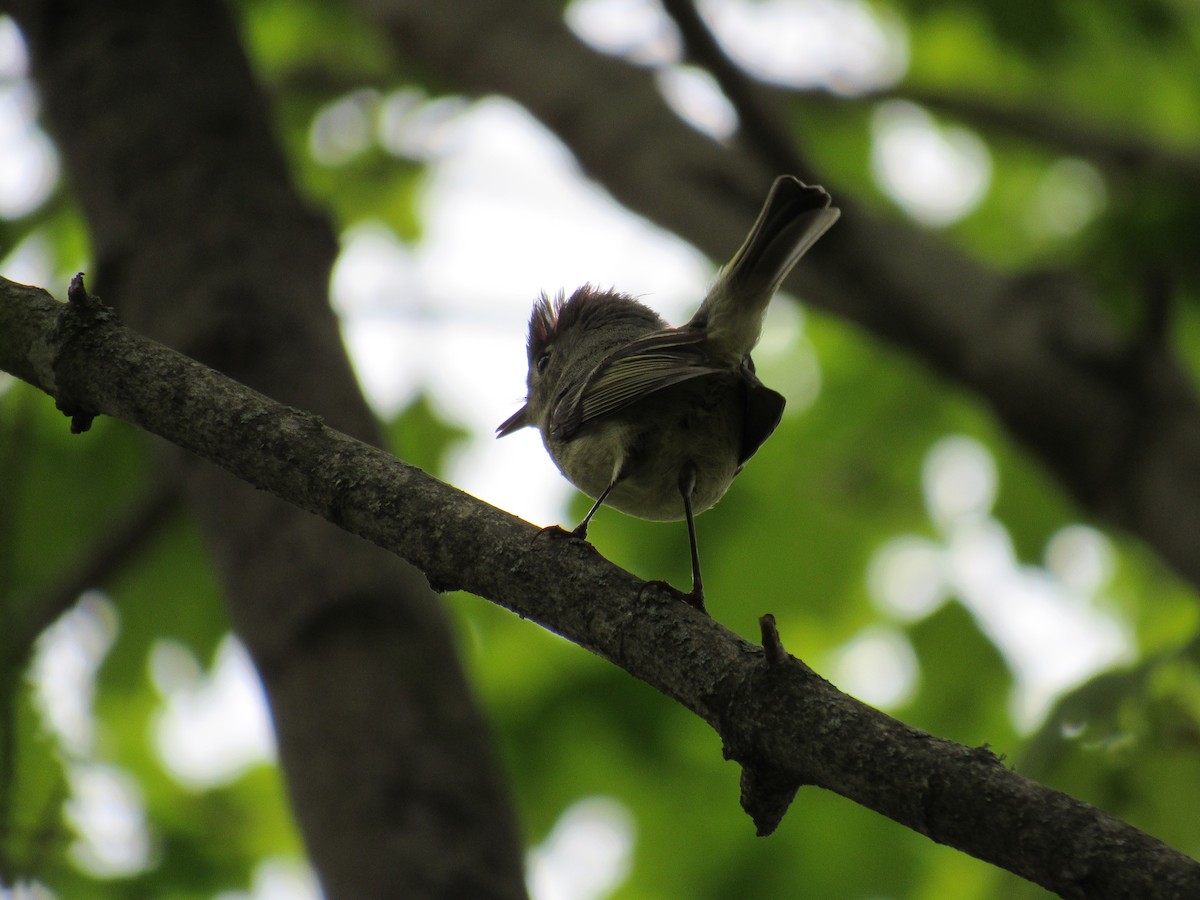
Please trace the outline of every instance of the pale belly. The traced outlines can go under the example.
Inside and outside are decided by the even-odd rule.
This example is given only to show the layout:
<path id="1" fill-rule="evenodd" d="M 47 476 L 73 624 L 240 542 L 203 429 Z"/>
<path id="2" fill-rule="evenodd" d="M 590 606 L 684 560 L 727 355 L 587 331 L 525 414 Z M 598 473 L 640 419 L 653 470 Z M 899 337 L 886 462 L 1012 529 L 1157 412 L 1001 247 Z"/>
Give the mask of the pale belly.
<path id="1" fill-rule="evenodd" d="M 692 504 L 694 515 L 709 509 L 724 495 L 738 470 L 738 455 L 742 438 L 742 414 L 740 386 L 732 380 L 722 383 L 713 379 L 700 379 L 655 393 L 636 405 L 588 425 L 570 440 L 546 445 L 563 474 L 583 492 L 596 499 L 619 473 L 621 477 L 604 504 L 640 518 L 654 520 L 678 520 L 686 517 L 680 487 L 681 474 L 695 470 Z"/>

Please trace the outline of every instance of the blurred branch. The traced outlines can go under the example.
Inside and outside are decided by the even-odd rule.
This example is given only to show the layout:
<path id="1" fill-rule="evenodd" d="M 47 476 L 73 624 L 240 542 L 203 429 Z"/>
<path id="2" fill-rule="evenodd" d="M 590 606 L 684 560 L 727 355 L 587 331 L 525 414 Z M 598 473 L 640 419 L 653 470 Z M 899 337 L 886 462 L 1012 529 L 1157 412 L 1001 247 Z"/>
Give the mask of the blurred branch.
<path id="1" fill-rule="evenodd" d="M 792 173 L 809 183 L 815 183 L 818 179 L 778 114 L 769 108 L 769 93 L 728 57 L 701 16 L 693 0 L 662 0 L 663 8 L 675 23 L 683 41 L 685 58 L 708 71 L 714 78 L 737 112 L 740 125 L 739 132 L 748 150 L 759 156 L 766 165 L 779 171 Z"/>
<path id="2" fill-rule="evenodd" d="M 704 21 L 693 0 L 662 0 L 662 6 L 681 32 L 686 58 L 711 73 L 738 113 L 748 149 L 779 170 L 792 172 L 807 180 L 819 180 L 774 109 L 785 109 L 789 98 L 801 98 L 806 104 L 837 108 L 894 100 L 911 102 L 988 132 L 1007 134 L 1050 147 L 1062 153 L 1086 159 L 1113 173 L 1147 173 L 1166 180 L 1200 186 L 1200 152 L 1179 153 L 1147 139 L 1092 126 L 1059 112 L 1007 105 L 989 98 L 909 85 L 854 94 L 836 93 L 825 88 L 809 89 L 786 88 L 754 78 L 728 57 Z"/>
<path id="3" fill-rule="evenodd" d="M 1046 146 L 1057 152 L 1086 159 L 1115 174 L 1146 173 L 1162 179 L 1200 186 L 1200 150 L 1189 153 L 1173 150 L 1148 139 L 1090 125 L 1071 116 L 1030 107 L 1016 107 L 982 97 L 906 85 L 894 88 L 849 95 L 838 94 L 824 89 L 800 90 L 770 86 L 771 92 L 799 97 L 806 103 L 837 107 L 893 100 L 909 101 L 987 132 L 1006 134 Z"/>
<path id="4" fill-rule="evenodd" d="M 123 327 L 93 299 L 63 306 L 40 290 L 0 280 L 0 366 L 48 392 L 70 416 L 116 415 L 206 458 L 260 489 L 268 491 L 414 563 L 438 590 L 464 589 L 496 602 L 613 662 L 699 715 L 723 737 L 726 755 L 743 765 L 749 808 L 770 820 L 780 799 L 803 783 L 827 788 L 932 838 L 1010 870 L 1063 896 L 1200 896 L 1200 864 L 1099 809 L 1034 783 L 1003 766 L 987 748 L 969 748 L 920 732 L 839 692 L 772 640 L 771 658 L 686 604 L 643 589 L 642 581 L 602 559 L 588 544 L 575 541 L 532 541 L 539 529 L 465 494 L 368 445 L 333 430 L 314 415 L 286 407 Z"/>
<path id="5" fill-rule="evenodd" d="M 42 402 L 34 393 L 28 392 L 20 396 L 4 422 L 0 423 L 0 472 L 5 474 L 0 480 L 0 618 L 7 619 L 12 615 L 11 603 L 14 594 L 13 583 L 18 526 L 15 513 L 17 493 L 24 481 L 25 463 L 33 430 L 34 402 Z"/>
<path id="6" fill-rule="evenodd" d="M 24 608 L 19 619 L 9 622 L 0 650 L 0 669 L 19 666 L 27 656 L 38 636 L 76 603 L 83 591 L 104 586 L 134 558 L 157 533 L 158 529 L 180 505 L 178 480 L 160 471 L 136 501 L 87 549 L 59 579 Z M 10 616 L 15 615 L 18 610 L 10 610 Z"/>
<path id="7" fill-rule="evenodd" d="M 1188 153 L 1174 151 L 1145 138 L 1092 126 L 1062 113 L 1005 104 L 988 98 L 910 85 L 852 94 L 838 93 L 824 88 L 808 89 L 785 88 L 754 78 L 729 58 L 704 21 L 693 0 L 662 0 L 662 6 L 681 32 L 686 58 L 711 73 L 738 113 L 749 149 L 780 170 L 790 171 L 807 180 L 819 180 L 773 108 L 785 109 L 788 98 L 799 97 L 807 104 L 835 108 L 897 100 L 912 102 L 985 131 L 1006 134 L 1048 146 L 1062 153 L 1087 159 L 1113 173 L 1141 172 L 1187 184 L 1200 185 L 1200 150 Z"/>
<path id="8" fill-rule="evenodd" d="M 1127 341 L 1107 319 L 1088 275 L 1063 270 L 1005 274 L 983 265 L 940 236 L 900 220 L 884 220 L 827 179 L 804 173 L 830 189 L 843 217 L 793 274 L 788 286 L 814 306 L 859 325 L 876 336 L 911 353 L 938 373 L 977 392 L 1016 438 L 1054 474 L 1084 509 L 1140 536 L 1185 578 L 1200 587 L 1200 409 L 1190 375 L 1164 347 L 1147 354 Z M 499 0 L 486 6 L 461 0 L 359 0 L 359 7 L 384 30 L 400 58 L 421 63 L 440 82 L 471 94 L 501 93 L 521 103 L 572 150 L 584 170 L 633 211 L 690 241 L 716 260 L 738 246 L 780 162 L 776 138 L 762 150 L 714 142 L 680 121 L 661 98 L 652 73 L 592 50 L 570 32 L 555 7 L 527 0 Z M 1127 469 L 1130 441 L 1137 445 L 1136 468 Z M 476 52 L 480 34 L 489 34 L 489 53 Z"/>

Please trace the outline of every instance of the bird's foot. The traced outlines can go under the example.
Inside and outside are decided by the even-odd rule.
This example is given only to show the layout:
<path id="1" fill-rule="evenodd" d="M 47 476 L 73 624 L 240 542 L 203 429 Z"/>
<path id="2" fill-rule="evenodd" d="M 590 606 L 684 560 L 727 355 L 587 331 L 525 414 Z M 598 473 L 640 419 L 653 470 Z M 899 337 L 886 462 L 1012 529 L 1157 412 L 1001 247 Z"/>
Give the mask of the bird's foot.
<path id="1" fill-rule="evenodd" d="M 684 592 L 662 580 L 652 580 L 644 582 L 639 591 L 639 600 L 644 598 L 644 594 L 649 590 L 657 589 L 693 607 L 701 612 L 706 613 L 703 590 L 694 588 L 691 592 Z"/>
<path id="2" fill-rule="evenodd" d="M 543 527 L 534 536 L 531 543 L 535 542 L 542 537 L 548 535 L 556 539 L 567 538 L 586 542 L 586 526 L 582 525 L 573 530 L 568 530 L 556 524 Z"/>

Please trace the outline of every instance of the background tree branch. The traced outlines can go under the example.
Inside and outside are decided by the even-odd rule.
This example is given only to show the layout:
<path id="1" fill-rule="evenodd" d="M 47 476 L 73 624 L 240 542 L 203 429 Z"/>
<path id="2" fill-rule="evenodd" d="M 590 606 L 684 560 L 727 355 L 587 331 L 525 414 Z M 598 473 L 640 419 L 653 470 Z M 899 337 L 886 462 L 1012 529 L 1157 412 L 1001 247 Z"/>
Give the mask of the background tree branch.
<path id="1" fill-rule="evenodd" d="M 44 291 L 0 281 L 0 366 L 50 393 L 67 415 L 111 414 L 159 435 L 237 476 L 411 561 L 438 590 L 468 589 L 556 632 L 619 666 L 697 714 L 720 734 L 727 756 L 745 767 L 743 801 L 754 809 L 766 791 L 785 793 L 808 783 L 833 791 L 937 840 L 1008 869 L 1065 897 L 1193 897 L 1200 889 L 1200 864 L 1100 810 L 1034 783 L 1004 766 L 987 748 L 971 749 L 918 731 L 839 692 L 805 665 L 778 650 L 768 656 L 694 609 L 654 591 L 644 601 L 640 580 L 604 560 L 585 542 L 539 538 L 538 529 L 435 480 L 418 469 L 332 429 L 310 413 L 288 408 L 123 327 L 78 285 L 72 304 L 56 304 Z"/>
<path id="2" fill-rule="evenodd" d="M 166 473 L 160 473 L 138 499 L 124 511 L 85 556 L 75 561 L 71 569 L 63 573 L 61 579 L 31 603 L 27 614 L 6 620 L 6 636 L 0 647 L 0 671 L 17 671 L 32 649 L 37 638 L 61 616 L 73 607 L 85 591 L 106 585 L 155 534 L 164 521 L 179 508 L 177 480 Z"/>

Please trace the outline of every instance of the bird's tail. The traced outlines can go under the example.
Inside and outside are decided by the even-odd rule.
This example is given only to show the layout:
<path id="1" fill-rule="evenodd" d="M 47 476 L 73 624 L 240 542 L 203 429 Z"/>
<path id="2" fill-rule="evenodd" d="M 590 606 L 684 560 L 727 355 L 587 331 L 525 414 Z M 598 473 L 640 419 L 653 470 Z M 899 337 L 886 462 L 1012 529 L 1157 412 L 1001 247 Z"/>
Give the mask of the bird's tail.
<path id="1" fill-rule="evenodd" d="M 772 296 L 797 262 L 839 217 L 841 210 L 831 206 L 831 197 L 822 187 L 806 185 L 794 176 L 780 176 L 773 184 L 761 211 L 744 243 L 723 270 L 689 325 L 706 328 L 711 349 L 736 363 L 746 356 L 758 341 L 766 308 Z"/>

